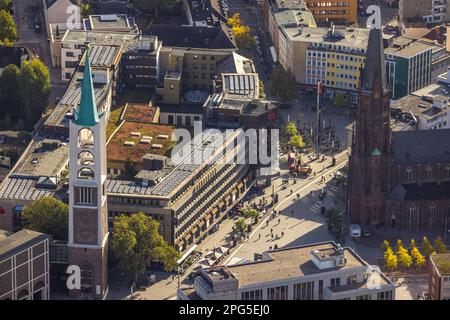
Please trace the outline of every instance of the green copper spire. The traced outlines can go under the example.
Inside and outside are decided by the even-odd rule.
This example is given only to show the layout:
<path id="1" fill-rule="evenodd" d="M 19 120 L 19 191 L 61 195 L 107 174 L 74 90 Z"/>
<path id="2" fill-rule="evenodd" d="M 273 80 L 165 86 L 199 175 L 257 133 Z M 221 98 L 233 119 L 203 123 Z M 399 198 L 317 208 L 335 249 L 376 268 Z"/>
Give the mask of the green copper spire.
<path id="1" fill-rule="evenodd" d="M 92 80 L 90 63 L 89 58 L 89 49 L 86 49 L 85 62 L 84 70 L 80 103 L 78 108 L 76 111 L 76 119 L 74 122 L 79 126 L 95 126 L 99 121 L 98 113 L 97 108 L 93 86 Z"/>

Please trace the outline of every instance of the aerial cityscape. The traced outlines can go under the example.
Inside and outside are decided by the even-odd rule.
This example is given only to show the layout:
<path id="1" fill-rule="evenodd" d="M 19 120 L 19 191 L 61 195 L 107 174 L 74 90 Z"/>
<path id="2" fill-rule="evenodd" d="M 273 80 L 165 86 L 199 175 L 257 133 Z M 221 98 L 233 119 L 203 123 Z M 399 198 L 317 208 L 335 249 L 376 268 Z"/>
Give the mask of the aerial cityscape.
<path id="1" fill-rule="evenodd" d="M 188 309 L 196 303 L 214 300 L 246 301 L 246 309 L 215 310 L 223 315 L 269 315 L 269 305 L 254 300 L 450 300 L 450 32 L 450 1 L 441 0 L 0 0 L 0 300 L 173 300 L 176 314 L 213 317 L 213 309 Z"/>

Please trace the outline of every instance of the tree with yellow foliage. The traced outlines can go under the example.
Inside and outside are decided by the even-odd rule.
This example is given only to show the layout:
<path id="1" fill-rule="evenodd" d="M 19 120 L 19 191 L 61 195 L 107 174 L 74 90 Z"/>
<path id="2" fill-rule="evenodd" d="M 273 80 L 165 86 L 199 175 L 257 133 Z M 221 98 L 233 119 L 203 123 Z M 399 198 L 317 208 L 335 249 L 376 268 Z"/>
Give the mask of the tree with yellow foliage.
<path id="1" fill-rule="evenodd" d="M 431 244 L 431 243 L 425 235 L 423 238 L 423 250 L 424 254 L 428 257 L 429 256 L 433 253 L 436 252 Z"/>
<path id="2" fill-rule="evenodd" d="M 447 253 L 447 248 L 445 244 L 440 237 L 437 237 L 434 241 L 434 248 L 437 253 L 442 254 Z"/>
<path id="3" fill-rule="evenodd" d="M 397 257 L 394 253 L 391 247 L 389 246 L 384 253 L 384 256 L 385 266 L 388 270 L 392 271 L 396 270 L 398 265 L 398 261 Z"/>
<path id="4" fill-rule="evenodd" d="M 236 41 L 237 46 L 240 48 L 250 49 L 254 44 L 254 39 L 252 36 L 251 29 L 247 26 L 242 23 L 244 22 L 240 19 L 240 15 L 241 14 L 237 13 L 228 19 L 227 23 L 231 28 L 232 34 Z"/>
<path id="5" fill-rule="evenodd" d="M 408 251 L 403 245 L 402 241 L 400 239 L 397 241 L 397 245 L 396 247 L 398 259 L 399 259 L 401 264 L 404 268 L 409 269 L 412 265 L 412 259 L 408 252 Z"/>

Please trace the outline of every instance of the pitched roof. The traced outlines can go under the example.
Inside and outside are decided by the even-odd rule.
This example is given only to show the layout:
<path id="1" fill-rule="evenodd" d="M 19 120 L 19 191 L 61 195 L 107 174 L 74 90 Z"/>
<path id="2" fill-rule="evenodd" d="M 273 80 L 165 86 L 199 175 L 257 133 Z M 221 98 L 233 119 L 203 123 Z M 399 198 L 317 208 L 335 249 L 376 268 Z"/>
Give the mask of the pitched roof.
<path id="1" fill-rule="evenodd" d="M 424 183 L 420 184 L 407 184 L 397 185 L 391 193 L 391 198 L 396 200 L 403 201 L 437 200 L 448 199 L 450 198 L 450 182 L 449 181 L 445 182 L 441 182 L 439 185 L 437 182 Z"/>
<path id="2" fill-rule="evenodd" d="M 380 29 L 372 28 L 369 33 L 368 45 L 366 54 L 365 67 L 362 74 L 362 87 L 364 90 L 371 91 L 377 81 L 381 81 L 384 89 L 387 90 L 388 88 L 386 78 L 386 74 L 384 56 L 384 51 L 382 35 L 382 31 Z"/>
<path id="3" fill-rule="evenodd" d="M 150 35 L 156 35 L 165 47 L 199 48 L 214 49 L 237 49 L 227 32 L 230 31 L 225 27 L 217 28 L 219 27 L 203 27 L 187 26 L 165 25 L 154 25 L 149 28 Z"/>
<path id="4" fill-rule="evenodd" d="M 394 163 L 429 163 L 438 161 L 441 162 L 450 162 L 450 129 L 440 129 L 438 130 L 426 130 L 404 131 L 394 131 L 393 134 Z"/>
<path id="5" fill-rule="evenodd" d="M 45 0 L 47 10 L 57 2 L 59 0 Z M 79 0 L 67 0 L 69 1 L 73 4 L 75 5 L 79 5 Z"/>
<path id="6" fill-rule="evenodd" d="M 96 102 L 92 80 L 89 53 L 89 48 L 86 51 L 83 79 L 81 98 L 79 106 L 76 112 L 76 120 L 73 122 L 80 126 L 95 126 L 99 121 Z"/>

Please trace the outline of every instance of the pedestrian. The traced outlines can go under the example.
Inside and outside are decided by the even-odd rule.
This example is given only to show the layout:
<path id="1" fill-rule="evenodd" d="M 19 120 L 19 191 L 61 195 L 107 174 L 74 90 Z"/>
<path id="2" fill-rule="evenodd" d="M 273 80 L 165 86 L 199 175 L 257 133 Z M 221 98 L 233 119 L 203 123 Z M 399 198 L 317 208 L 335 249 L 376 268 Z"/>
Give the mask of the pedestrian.
<path id="1" fill-rule="evenodd" d="M 280 217 L 278 220 L 278 224 L 280 224 Z"/>
<path id="2" fill-rule="evenodd" d="M 291 216 L 293 216 L 294 212 L 294 210 L 291 210 Z"/>
<path id="3" fill-rule="evenodd" d="M 259 234 L 259 236 L 258 240 L 262 239 L 261 238 L 261 234 Z"/>
<path id="4" fill-rule="evenodd" d="M 266 220 L 266 224 L 267 228 L 269 224 L 269 222 L 270 221 Z"/>
<path id="5" fill-rule="evenodd" d="M 273 234 L 273 229 L 270 230 L 271 234 Z"/>
<path id="6" fill-rule="evenodd" d="M 282 238 L 284 235 L 284 231 L 282 231 L 281 234 Z"/>

